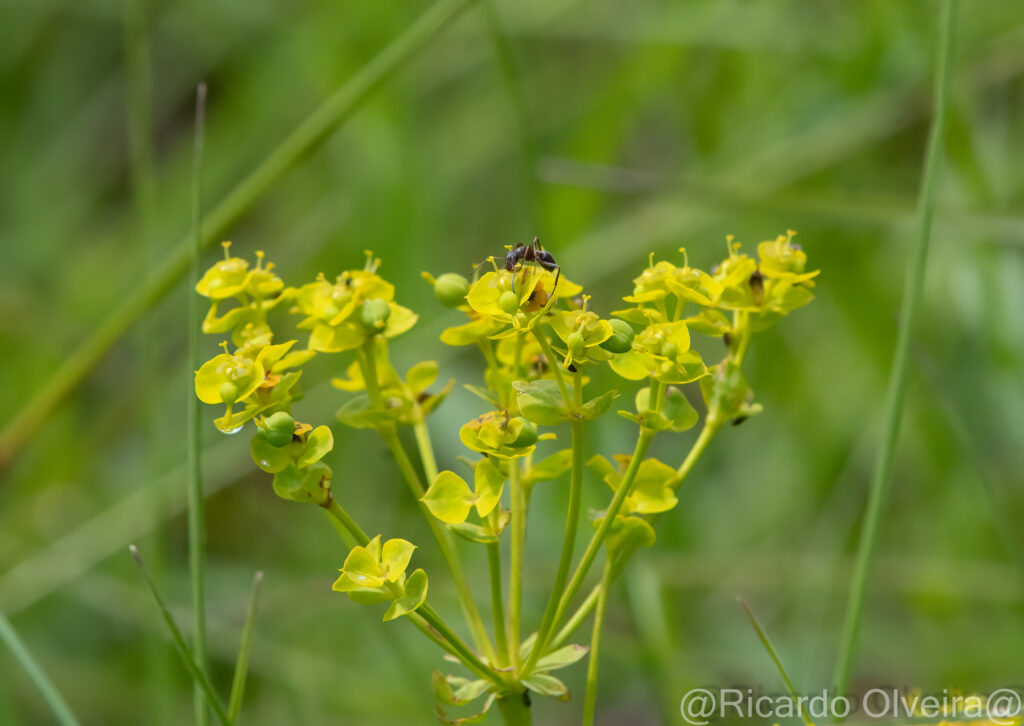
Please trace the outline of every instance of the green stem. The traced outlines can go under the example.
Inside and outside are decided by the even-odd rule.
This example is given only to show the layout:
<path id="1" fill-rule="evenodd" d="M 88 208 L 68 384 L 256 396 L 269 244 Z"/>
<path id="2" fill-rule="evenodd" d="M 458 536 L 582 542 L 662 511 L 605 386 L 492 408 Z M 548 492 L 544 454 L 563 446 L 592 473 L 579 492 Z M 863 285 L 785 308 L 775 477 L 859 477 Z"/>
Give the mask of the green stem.
<path id="1" fill-rule="evenodd" d="M 205 557 L 206 543 L 204 501 L 201 460 L 201 425 L 197 399 L 190 379 L 188 389 L 187 430 L 188 452 L 188 533 L 193 615 L 194 620 L 192 650 L 198 668 L 206 676 Z M 199 369 L 200 321 L 199 298 L 194 289 L 199 279 L 199 264 L 202 234 L 202 166 L 205 117 L 206 85 L 201 83 L 197 88 L 195 122 L 195 139 L 192 196 L 192 241 L 190 255 L 188 322 L 188 363 L 190 373 Z M 194 686 L 194 695 L 196 723 L 200 726 L 210 723 L 205 691 L 198 682 Z"/>
<path id="2" fill-rule="evenodd" d="M 369 543 L 370 539 L 367 535 L 347 512 L 332 496 L 325 503 L 321 505 L 344 529 L 359 545 L 365 546 Z"/>
<path id="3" fill-rule="evenodd" d="M 79 721 L 72 713 L 66 702 L 46 674 L 31 655 L 7 618 L 0 612 L 0 638 L 7 646 L 29 676 L 40 692 L 52 711 L 58 723 L 62 726 L 79 726 Z"/>
<path id="4" fill-rule="evenodd" d="M 610 588 L 613 569 L 610 555 L 606 560 L 603 572 L 599 594 L 597 600 L 589 656 L 584 707 L 583 726 L 593 726 L 594 722 L 597 693 L 597 686 L 600 646 L 601 636 L 607 601 L 608 592 Z"/>
<path id="5" fill-rule="evenodd" d="M 455 650 L 457 654 L 468 666 L 472 666 L 472 670 L 502 688 L 507 686 L 504 680 L 477 657 L 461 639 L 450 628 L 427 603 L 423 603 L 416 611 L 426 622 L 445 638 Z"/>
<path id="6" fill-rule="evenodd" d="M 417 611 L 409 614 L 408 619 L 427 636 L 446 651 L 458 658 L 467 668 L 483 679 L 493 680 L 496 674 L 476 657 L 439 617 L 428 604 L 424 603 Z M 371 540 L 354 520 L 332 497 L 326 504 L 320 505 L 340 524 L 339 533 L 347 533 L 348 537 L 356 540 L 363 547 Z M 504 685 L 499 676 L 497 682 Z"/>
<path id="7" fill-rule="evenodd" d="M 917 316 L 929 247 L 934 206 L 935 185 L 941 161 L 948 87 L 956 30 L 957 0 L 946 0 L 942 12 L 940 54 L 936 75 L 933 114 L 919 202 L 919 228 L 905 282 L 899 329 L 886 397 L 884 430 L 871 481 L 870 497 L 854 568 L 833 684 L 839 693 L 846 692 L 854 660 L 870 569 L 891 482 L 894 454 L 901 423 L 907 373 L 910 342 Z"/>
<path id="8" fill-rule="evenodd" d="M 675 486 L 677 488 L 683 483 L 707 448 L 713 438 L 721 428 L 723 424 L 716 421 L 706 420 L 704 425 L 697 439 L 677 471 Z"/>
<path id="9" fill-rule="evenodd" d="M 602 591 L 602 586 L 599 584 L 593 588 L 584 601 L 567 621 L 566 623 L 551 640 L 550 649 L 555 650 L 562 646 L 565 642 L 582 623 L 595 607 Z"/>
<path id="10" fill-rule="evenodd" d="M 480 669 L 471 662 L 464 659 L 460 652 L 423 618 L 415 611 L 406 616 L 406 619 L 430 640 L 443 650 L 455 658 L 477 677 L 486 680 L 493 680 L 486 669 Z"/>
<path id="11" fill-rule="evenodd" d="M 561 363 L 556 357 L 551 347 L 547 336 L 535 329 L 533 334 L 539 345 L 547 358 L 549 367 L 552 371 L 567 408 L 572 408 L 572 398 L 565 382 Z"/>
<path id="12" fill-rule="evenodd" d="M 413 427 L 414 434 L 428 486 L 437 478 L 438 473 L 438 469 L 428 426 L 425 419 L 421 418 Z"/>
<path id="13" fill-rule="evenodd" d="M 504 611 L 502 587 L 500 546 L 498 542 L 493 542 L 486 545 L 490 583 L 490 589 L 493 624 L 498 655 L 502 668 L 509 664 L 509 652 L 506 620 Z"/>
<path id="14" fill-rule="evenodd" d="M 421 510 L 426 518 L 453 579 L 464 615 L 472 633 L 475 646 L 490 656 L 494 656 L 494 647 L 491 642 L 465 577 L 459 556 L 449 532 L 440 525 L 420 500 L 425 493 L 425 489 L 396 433 L 392 432 L 384 435 L 385 442 L 392 453 Z"/>
<path id="15" fill-rule="evenodd" d="M 554 581 L 538 632 L 536 643 L 543 643 L 547 641 L 570 570 L 574 552 L 581 506 L 584 459 L 584 425 L 582 420 L 574 418 L 571 421 L 572 459 L 568 509 L 561 553 Z M 575 404 L 577 408 L 582 404 L 582 374 L 577 370 L 573 376 Z"/>
<path id="16" fill-rule="evenodd" d="M 573 598 L 579 590 L 587 574 L 610 531 L 612 525 L 626 498 L 631 491 L 636 475 L 655 432 L 648 429 L 641 429 L 636 446 L 627 469 L 611 503 L 605 513 L 602 523 L 591 539 L 561 598 L 553 620 L 555 628 L 561 622 Z M 528 674 L 538 659 L 546 651 L 548 643 L 538 640 L 522 672 Z"/>
<path id="17" fill-rule="evenodd" d="M 518 459 L 512 459 L 509 463 L 510 500 L 511 512 L 510 559 L 508 624 L 511 663 L 518 672 L 521 659 L 520 652 L 521 634 L 522 578 L 525 546 L 527 505 L 525 490 L 521 479 Z"/>
<path id="18" fill-rule="evenodd" d="M 443 528 L 421 500 L 425 493 L 425 488 L 392 424 L 386 424 L 378 430 L 392 454 L 404 478 L 416 499 L 419 507 L 430 527 L 452 576 L 466 620 L 477 648 L 491 657 L 496 654 L 466 580 L 454 542 L 448 530 Z M 384 405 L 377 376 L 375 338 L 369 337 L 360 350 L 359 361 L 369 397 L 374 408 L 382 410 Z"/>
<path id="19" fill-rule="evenodd" d="M 321 145 L 365 101 L 433 38 L 471 4 L 472 0 L 439 0 L 313 112 L 204 218 L 203 246 L 216 241 L 289 171 Z M 168 293 L 187 270 L 191 251 L 191 235 L 177 245 L 153 273 L 132 292 L 125 295 L 123 303 L 95 328 L 91 336 L 69 355 L 46 383 L 6 425 L 0 433 L 0 469 L 4 466 L 50 417 L 55 408 L 76 388 L 131 324 Z"/>
<path id="20" fill-rule="evenodd" d="M 532 716 L 526 692 L 520 692 L 511 694 L 497 700 L 497 704 L 506 726 L 530 726 L 532 723 Z"/>

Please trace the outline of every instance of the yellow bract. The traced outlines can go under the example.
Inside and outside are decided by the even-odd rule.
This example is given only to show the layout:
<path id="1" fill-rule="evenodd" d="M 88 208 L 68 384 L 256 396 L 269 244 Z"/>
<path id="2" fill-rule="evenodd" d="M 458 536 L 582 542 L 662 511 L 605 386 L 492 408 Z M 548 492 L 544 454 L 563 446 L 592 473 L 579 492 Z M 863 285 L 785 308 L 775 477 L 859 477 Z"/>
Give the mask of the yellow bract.
<path id="1" fill-rule="evenodd" d="M 614 331 L 610 323 L 606 320 L 600 319 L 595 313 L 582 309 L 564 311 L 553 316 L 549 322 L 553 331 L 566 345 L 566 354 L 562 366 L 568 368 L 571 364 L 584 362 L 587 358 L 588 351 L 597 347 L 611 337 Z M 606 353 L 601 359 L 606 359 Z"/>
<path id="2" fill-rule="evenodd" d="M 196 292 L 215 301 L 245 295 L 258 298 L 268 297 L 282 290 L 284 286 L 282 280 L 272 272 L 273 264 L 263 265 L 263 252 L 257 252 L 257 267 L 250 271 L 248 262 L 241 258 L 229 256 L 230 242 L 223 242 L 225 257 L 210 267 L 196 285 Z"/>
<path id="3" fill-rule="evenodd" d="M 391 338 L 406 332 L 417 322 L 418 316 L 410 310 L 393 302 L 395 287 L 375 273 L 376 261 L 367 260 L 374 269 L 344 271 L 332 284 L 322 275 L 315 281 L 299 288 L 294 292 L 296 303 L 293 311 L 306 317 L 297 325 L 301 329 L 310 330 L 309 349 L 326 353 L 337 353 L 358 348 L 371 336 L 376 335 Z M 374 312 L 372 320 L 365 312 L 372 308 Z"/>
<path id="4" fill-rule="evenodd" d="M 359 589 L 370 589 L 382 587 L 387 583 L 397 583 L 404 575 L 416 546 L 403 539 L 392 539 L 381 545 L 381 538 L 379 534 L 365 546 L 354 547 L 347 556 L 339 577 L 332 586 L 335 591 L 348 592 Z"/>
<path id="5" fill-rule="evenodd" d="M 472 284 L 466 298 L 469 308 L 480 316 L 512 327 L 513 333 L 523 328 L 531 328 L 552 306 L 558 298 L 570 297 L 581 292 L 582 288 L 566 279 L 542 268 L 531 265 L 525 265 L 516 271 L 498 270 L 485 273 L 482 277 Z"/>
<path id="6" fill-rule="evenodd" d="M 492 411 L 476 418 L 461 427 L 459 434 L 461 442 L 470 449 L 502 459 L 521 457 L 533 452 L 537 441 L 536 427 L 519 417 L 510 417 L 506 411 Z"/>

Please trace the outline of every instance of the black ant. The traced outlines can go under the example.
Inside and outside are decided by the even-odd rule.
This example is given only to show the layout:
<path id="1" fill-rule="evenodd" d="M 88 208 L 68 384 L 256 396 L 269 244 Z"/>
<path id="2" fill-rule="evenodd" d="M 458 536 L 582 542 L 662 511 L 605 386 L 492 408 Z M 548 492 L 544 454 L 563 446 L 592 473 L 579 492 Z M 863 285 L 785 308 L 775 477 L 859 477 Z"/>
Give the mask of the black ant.
<path id="1" fill-rule="evenodd" d="M 556 287 L 560 276 L 560 268 L 551 253 L 543 248 L 536 236 L 533 241 L 528 245 L 520 242 L 511 247 L 505 256 L 504 269 L 510 272 L 516 272 L 526 262 L 533 262 L 548 271 L 556 271 Z M 473 269 L 474 273 L 487 262 L 493 260 L 493 257 L 489 257 Z"/>
<path id="2" fill-rule="evenodd" d="M 535 262 L 547 271 L 561 271 L 552 254 L 544 249 L 536 236 L 531 244 L 527 245 L 518 242 L 506 255 L 504 268 L 508 271 L 514 271 L 521 262 Z"/>

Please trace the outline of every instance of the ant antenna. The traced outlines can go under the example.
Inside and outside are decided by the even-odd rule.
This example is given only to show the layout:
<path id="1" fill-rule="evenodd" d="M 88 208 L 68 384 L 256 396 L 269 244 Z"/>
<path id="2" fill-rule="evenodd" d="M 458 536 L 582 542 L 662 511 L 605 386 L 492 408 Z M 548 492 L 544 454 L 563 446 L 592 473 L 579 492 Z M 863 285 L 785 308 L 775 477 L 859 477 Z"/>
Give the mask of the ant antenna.
<path id="1" fill-rule="evenodd" d="M 471 273 L 471 276 L 475 276 L 479 269 L 489 262 L 493 264 L 495 259 L 493 255 L 487 257 L 480 263 L 474 267 Z"/>

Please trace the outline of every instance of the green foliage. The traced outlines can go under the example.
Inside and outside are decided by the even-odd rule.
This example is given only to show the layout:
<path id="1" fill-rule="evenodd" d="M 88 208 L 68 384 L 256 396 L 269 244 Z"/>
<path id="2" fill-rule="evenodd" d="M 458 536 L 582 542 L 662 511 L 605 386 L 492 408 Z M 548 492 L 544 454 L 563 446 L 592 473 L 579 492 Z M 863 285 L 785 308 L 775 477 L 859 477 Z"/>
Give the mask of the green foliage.
<path id="1" fill-rule="evenodd" d="M 633 297 L 659 291 L 669 318 L 682 298 L 685 327 L 710 374 L 697 383 L 666 383 L 659 410 L 634 396 L 656 366 L 640 357 L 637 383 L 617 380 L 588 351 L 584 366 L 586 401 L 615 388 L 622 392 L 614 406 L 659 430 L 649 455 L 678 467 L 702 430 L 711 401 L 717 422 L 741 421 L 761 405 L 770 413 L 721 431 L 657 528 L 658 546 L 646 563 L 660 575 L 669 655 L 657 673 L 623 639 L 609 639 L 602 665 L 600 708 L 642 688 L 679 692 L 671 677 L 714 663 L 740 673 L 757 663 L 757 649 L 722 651 L 736 618 L 719 608 L 716 572 L 762 598 L 768 571 L 795 673 L 821 671 L 800 655 L 834 641 L 884 382 L 925 137 L 933 5 L 864 4 L 842 14 L 785 5 L 659 4 L 622 14 L 579 5 L 496 4 L 501 34 L 517 61 L 528 139 L 521 157 L 534 190 L 520 189 L 518 114 L 475 16 L 446 32 L 397 77 L 317 114 L 315 144 L 286 144 L 283 155 L 269 152 L 337 87 L 365 88 L 360 68 L 416 18 L 416 9 L 299 4 L 287 20 L 274 8 L 241 14 L 225 3 L 153 9 L 143 26 L 156 51 L 150 128 L 159 130 L 152 219 L 140 232 L 128 197 L 131 156 L 121 147 L 120 29 L 117 16 L 95 6 L 13 8 L 4 60 L 6 285 L 1 604 L 84 722 L 185 722 L 191 698 L 178 679 L 160 681 L 159 655 L 167 646 L 132 615 L 110 553 L 153 531 L 153 567 L 163 582 L 184 582 L 177 544 L 158 558 L 157 543 L 170 543 L 181 510 L 181 375 L 185 372 L 180 288 L 173 289 L 186 260 L 170 237 L 186 227 L 189 124 L 181 124 L 199 69 L 213 80 L 209 153 L 210 201 L 227 198 L 203 224 L 203 239 L 234 236 L 221 287 L 247 298 L 210 296 L 206 328 L 237 356 L 247 337 L 260 337 L 264 321 L 278 338 L 295 341 L 270 389 L 221 381 L 204 424 L 211 610 L 240 622 L 241 610 L 224 596 L 242 586 L 240 570 L 264 566 L 276 574 L 254 647 L 245 722 L 420 723 L 429 641 L 397 634 L 407 668 L 386 679 L 372 663 L 321 657 L 326 637 L 351 654 L 393 645 L 384 641 L 345 598 L 330 599 L 309 588 L 333 550 L 313 516 L 268 495 L 273 473 L 261 476 L 242 449 L 272 416 L 334 427 L 334 448 L 317 461 L 333 469 L 334 495 L 369 527 L 408 536 L 422 526 L 414 499 L 392 488 L 396 475 L 374 433 L 387 426 L 411 427 L 428 415 L 441 470 L 466 453 L 453 429 L 488 410 L 528 420 L 507 383 L 565 361 L 567 343 L 542 320 L 534 324 L 557 354 L 546 362 L 528 337 L 517 375 L 508 375 L 515 337 L 492 338 L 515 325 L 467 315 L 465 293 L 444 300 L 435 286 L 416 284 L 419 270 L 456 270 L 469 286 L 472 268 L 505 242 L 538 231 L 565 275 L 595 295 L 588 309 L 615 328 L 628 304 L 630 351 L 597 346 L 615 357 L 630 352 L 652 320 L 658 299 L 615 306 L 610 290 Z M 925 683 L 1001 682 L 1019 648 L 1002 605 L 1015 597 L 1013 522 L 1020 499 L 1005 487 L 1020 424 L 1016 309 L 1020 230 L 1014 220 L 1018 111 L 1013 102 L 1022 11 L 1013 3 L 978 2 L 960 17 L 956 102 L 942 149 L 949 154 L 938 186 L 934 247 L 908 357 L 902 443 L 894 447 L 899 496 L 886 501 L 868 590 L 889 604 L 866 609 L 857 670 L 882 662 Z M 338 393 L 327 379 L 351 382 L 357 349 L 330 355 L 308 350 L 310 329 L 290 330 L 289 310 L 297 301 L 256 283 L 256 277 L 302 286 L 322 270 L 330 284 L 370 246 L 384 259 L 395 302 L 422 316 L 405 334 L 389 339 L 393 361 L 377 353 L 382 405 L 378 410 L 364 388 Z M 528 491 L 538 481 L 556 480 L 532 493 L 522 620 L 533 631 L 557 553 L 537 546 L 559 540 L 572 461 L 567 425 L 540 425 L 532 453 L 517 458 Z M 622 287 L 652 248 L 655 262 L 702 270 L 711 277 L 722 230 L 752 233 L 798 224 L 807 253 L 824 272 L 815 291 L 822 303 L 788 320 L 778 310 L 807 298 L 783 276 L 809 273 L 777 239 L 756 246 L 761 288 L 741 289 L 749 261 L 724 266 L 738 285 L 711 308 L 714 292 L 699 272 L 661 282 L 651 273 L 640 290 Z M 616 416 L 586 421 L 586 456 L 627 452 L 634 429 Z M 417 560 L 433 581 L 429 599 L 455 620 L 454 591 L 437 548 L 414 537 Z M 0 697 L 0 718 L 17 722 L 47 719 L 16 678 Z M 929 634 L 969 623 L 983 599 L 987 629 L 964 640 L 953 658 Z M 755 337 L 738 377 L 720 362 L 747 344 L 734 332 L 740 306 Z M 605 543 L 618 551 L 620 518 L 645 542 L 655 516 L 619 513 Z M 533 697 L 538 720 L 571 721 L 575 707 Z M 583 507 L 605 508 L 611 491 L 587 472 Z M 467 576 L 480 603 L 487 596 L 482 555 L 465 562 Z M 482 375 L 470 367 L 482 344 L 505 371 Z M 478 542 L 494 542 L 472 508 L 465 524 Z M 460 387 L 440 394 L 450 375 L 487 395 L 483 404 Z M 608 599 L 608 619 L 627 623 L 621 592 Z M 130 328 L 157 342 L 149 354 L 122 336 Z M 133 636 L 114 656 L 97 646 L 125 631 Z M 221 636 L 210 652 L 215 674 L 229 663 Z M 322 152 L 310 153 L 343 115 L 348 123 Z M 331 416 L 340 406 L 362 430 L 345 430 Z M 581 666 L 564 670 L 577 705 Z M 774 545 L 749 558 L 735 558 L 766 538 Z M 275 602 L 288 601 L 287 624 L 272 616 Z M 430 485 L 434 477 L 412 456 L 413 469 Z M 679 261 L 673 249 L 686 243 L 690 260 Z M 264 245 L 274 269 L 251 250 Z M 501 531 L 507 577 L 509 532 Z M 927 542 L 927 563 L 912 556 Z"/>

